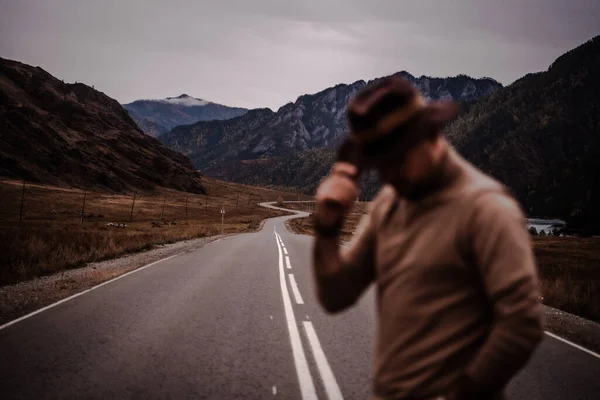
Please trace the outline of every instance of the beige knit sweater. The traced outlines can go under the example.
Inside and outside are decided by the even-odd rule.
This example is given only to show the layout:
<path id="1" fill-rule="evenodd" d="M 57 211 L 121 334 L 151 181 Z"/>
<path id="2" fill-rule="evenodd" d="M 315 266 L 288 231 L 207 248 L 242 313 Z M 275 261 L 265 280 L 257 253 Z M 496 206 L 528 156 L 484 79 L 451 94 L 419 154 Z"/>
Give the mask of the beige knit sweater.
<path id="1" fill-rule="evenodd" d="M 378 321 L 374 364 L 374 399 L 426 398 L 447 393 L 463 373 L 481 385 L 501 393 L 508 382 L 526 363 L 542 337 L 540 292 L 535 262 L 524 216 L 518 204 L 498 182 L 481 173 L 451 148 L 443 167 L 443 177 L 438 187 L 418 202 L 410 202 L 397 196 L 391 187 L 384 187 L 372 204 L 371 210 L 362 220 L 348 248 L 341 252 L 337 239 L 315 238 L 314 271 L 318 295 L 323 306 L 331 312 L 338 312 L 352 305 L 371 283 L 376 284 Z"/>

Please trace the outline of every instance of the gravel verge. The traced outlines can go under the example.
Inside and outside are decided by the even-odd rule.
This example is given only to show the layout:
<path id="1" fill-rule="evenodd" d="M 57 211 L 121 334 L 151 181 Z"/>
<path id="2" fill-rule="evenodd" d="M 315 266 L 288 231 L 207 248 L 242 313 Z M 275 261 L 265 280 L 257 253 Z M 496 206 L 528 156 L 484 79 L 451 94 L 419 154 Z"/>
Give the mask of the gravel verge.
<path id="1" fill-rule="evenodd" d="M 544 320 L 545 330 L 597 353 L 600 354 L 600 323 L 594 322 L 560 310 L 547 306 L 543 306 L 544 310 Z"/>
<path id="2" fill-rule="evenodd" d="M 163 245 L 156 245 L 154 249 L 144 252 L 131 254 L 121 257 L 104 261 L 89 263 L 85 266 L 77 269 L 65 270 L 55 274 L 41 277 L 26 281 L 0 287 L 0 325 L 55 302 L 90 288 L 108 280 L 148 264 L 179 253 L 196 250 L 211 242 L 230 235 L 220 235 L 194 239 Z"/>

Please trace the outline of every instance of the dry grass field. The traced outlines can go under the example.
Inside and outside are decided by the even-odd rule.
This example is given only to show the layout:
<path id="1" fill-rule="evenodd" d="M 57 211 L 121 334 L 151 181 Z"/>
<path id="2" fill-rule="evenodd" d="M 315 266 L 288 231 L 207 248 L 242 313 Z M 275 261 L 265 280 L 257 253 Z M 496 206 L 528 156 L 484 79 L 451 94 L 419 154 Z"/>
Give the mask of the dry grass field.
<path id="1" fill-rule="evenodd" d="M 264 201 L 276 201 L 280 196 L 285 200 L 309 199 L 307 196 L 202 178 L 208 195 L 198 195 L 166 189 L 148 193 L 136 192 L 125 194 L 116 194 L 97 192 L 86 192 L 78 189 L 62 188 L 26 183 L 24 193 L 22 182 L 11 180 L 0 181 L 0 285 L 12 283 L 70 268 L 75 268 L 90 262 L 111 258 L 132 252 L 147 250 L 156 245 L 194 238 L 215 235 L 221 232 L 221 209 L 225 208 L 223 234 L 255 231 L 264 219 L 284 213 L 259 207 L 258 203 Z"/>

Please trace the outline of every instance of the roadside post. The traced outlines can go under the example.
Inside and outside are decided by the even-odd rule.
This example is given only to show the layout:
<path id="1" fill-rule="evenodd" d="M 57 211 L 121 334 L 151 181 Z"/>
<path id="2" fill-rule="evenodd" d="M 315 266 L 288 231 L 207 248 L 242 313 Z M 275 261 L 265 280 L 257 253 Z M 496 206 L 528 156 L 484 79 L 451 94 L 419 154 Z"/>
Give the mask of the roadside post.
<path id="1" fill-rule="evenodd" d="M 223 205 L 220 212 L 222 217 L 221 228 L 221 236 L 223 233 L 223 229 L 225 210 L 224 206 Z"/>

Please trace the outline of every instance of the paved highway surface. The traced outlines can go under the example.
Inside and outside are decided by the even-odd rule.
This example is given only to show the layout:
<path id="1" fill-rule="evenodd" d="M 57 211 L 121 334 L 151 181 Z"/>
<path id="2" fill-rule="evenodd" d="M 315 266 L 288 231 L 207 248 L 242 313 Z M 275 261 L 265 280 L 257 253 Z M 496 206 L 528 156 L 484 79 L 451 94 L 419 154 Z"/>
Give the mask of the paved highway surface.
<path id="1" fill-rule="evenodd" d="M 370 373 L 375 319 L 372 289 L 352 310 L 336 316 L 327 315 L 318 305 L 313 289 L 310 267 L 311 238 L 289 233 L 284 226 L 285 217 L 267 221 L 261 232 L 236 236 L 214 242 L 198 250 L 166 259 L 12 324 L 0 328 L 0 399 L 107 399 L 120 398 L 145 399 L 367 399 L 370 394 Z M 527 368 L 511 383 L 509 399 L 600 399 L 600 358 L 548 336 Z"/>

